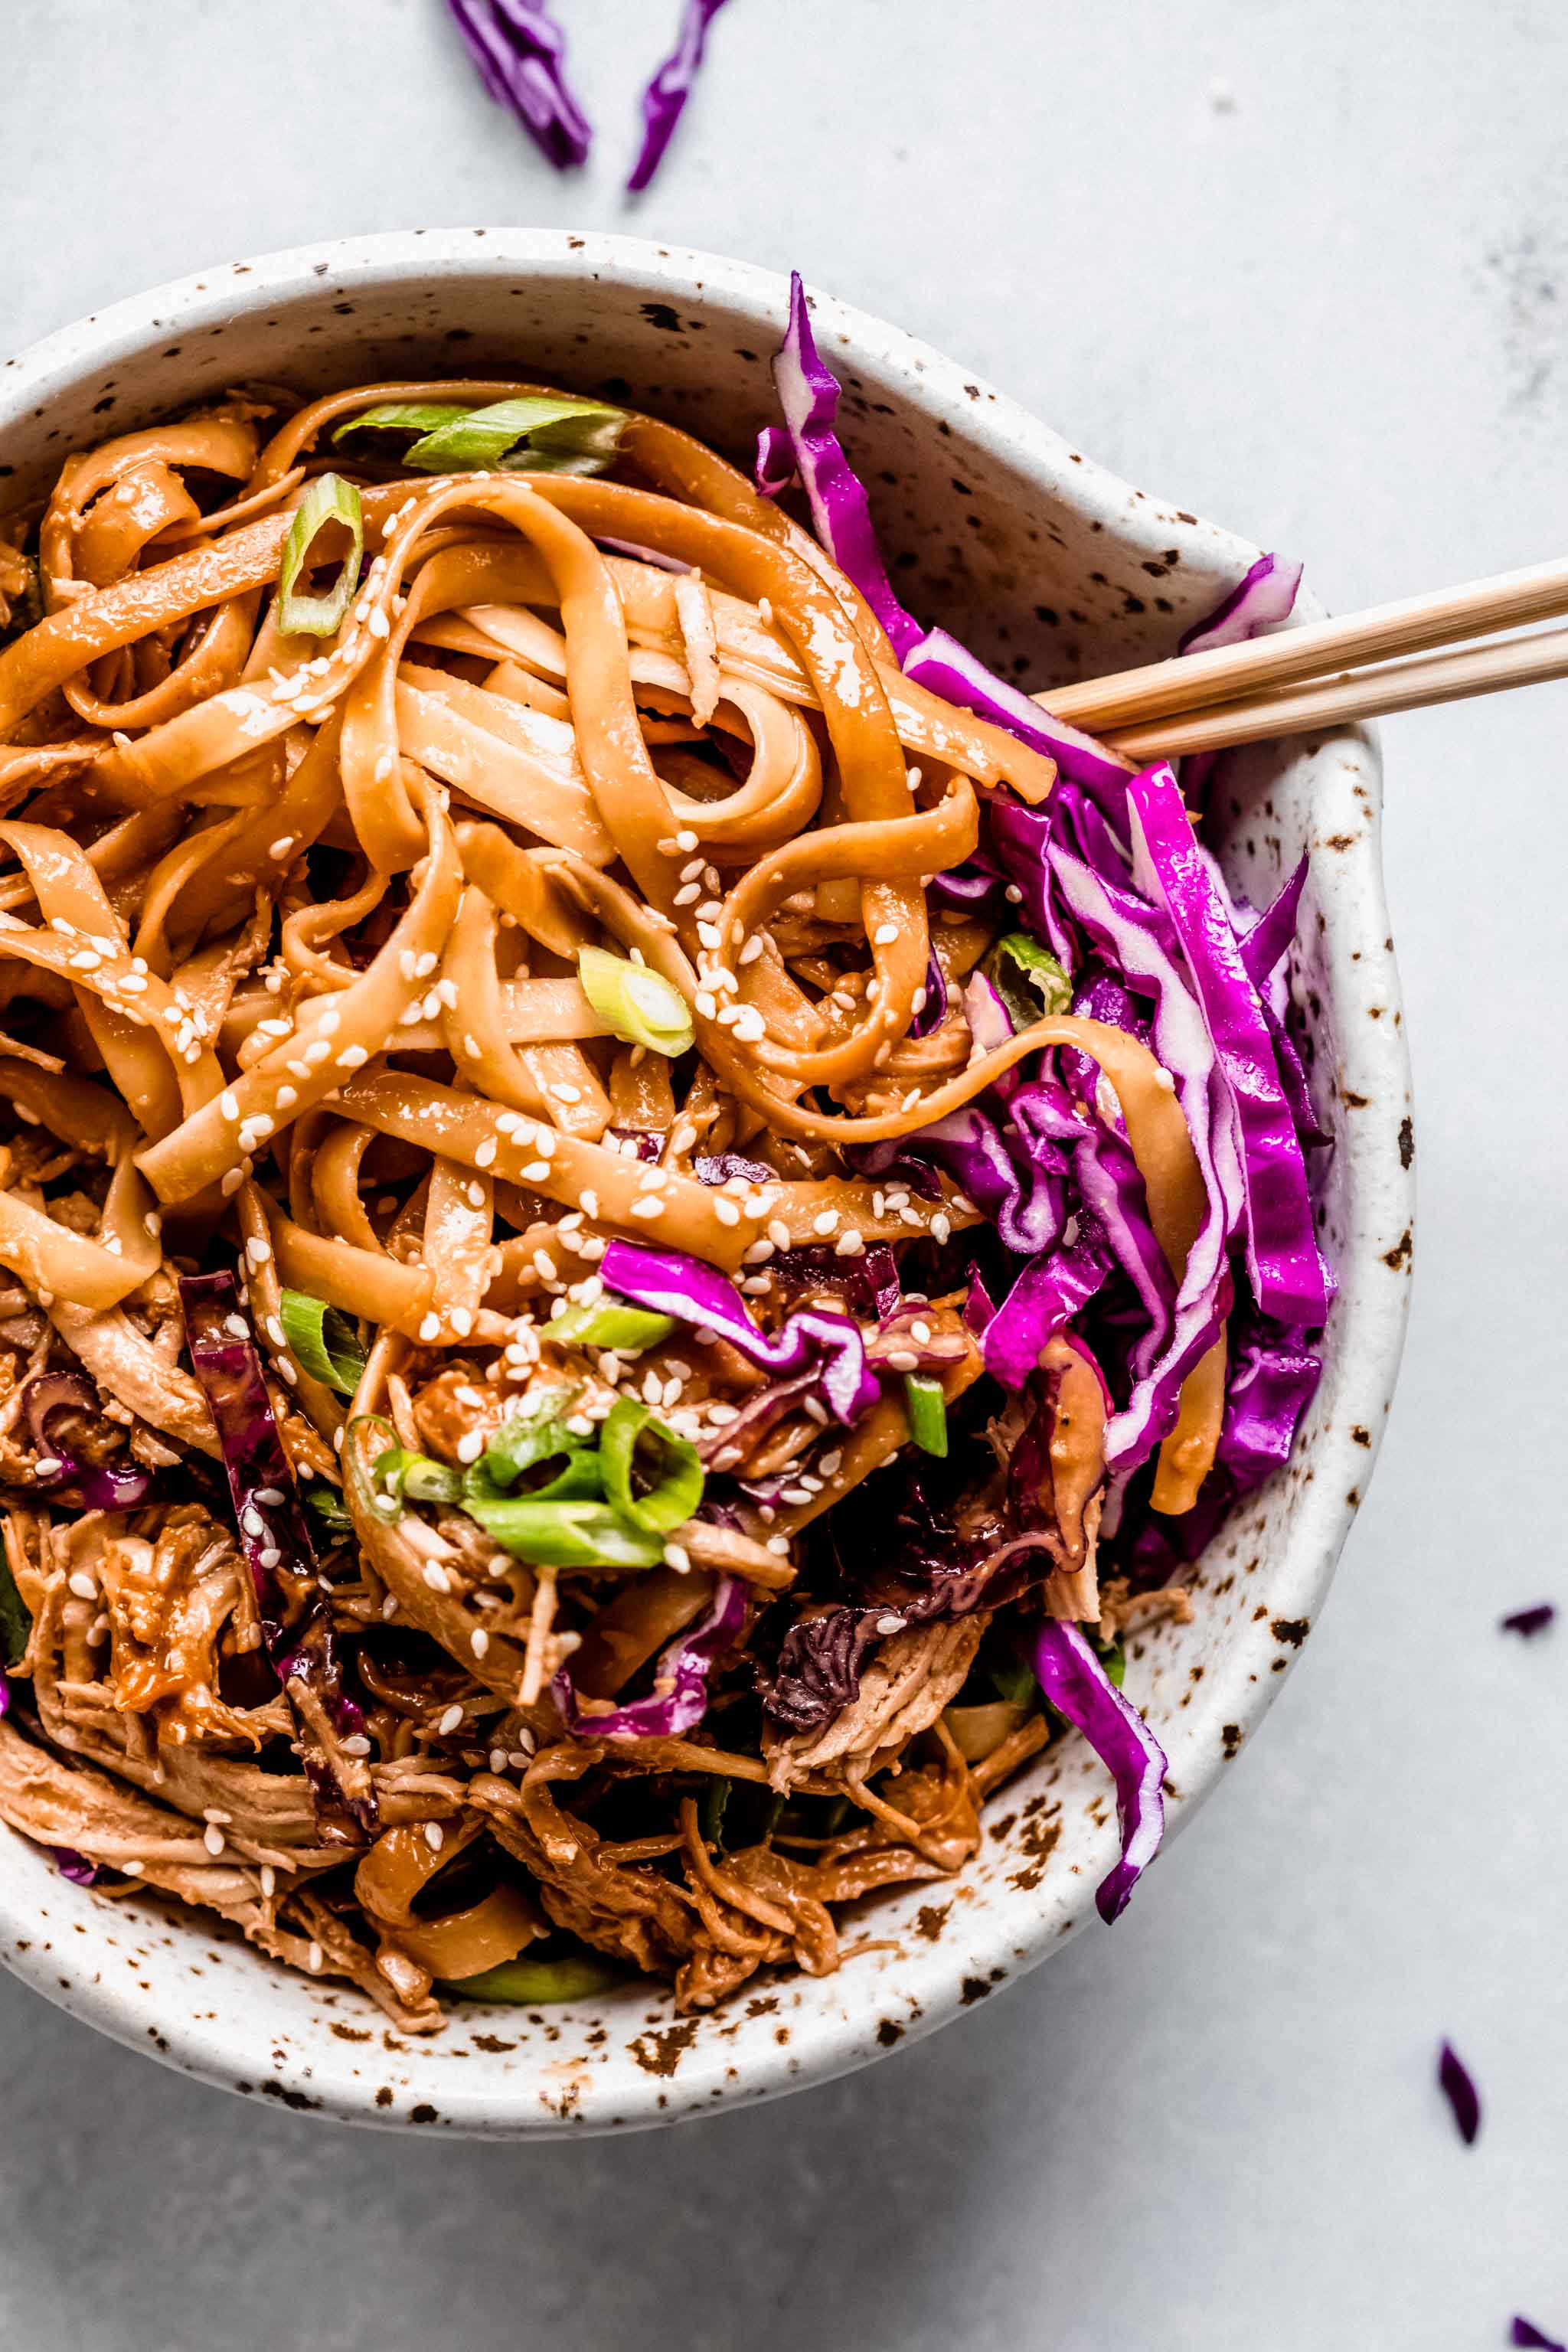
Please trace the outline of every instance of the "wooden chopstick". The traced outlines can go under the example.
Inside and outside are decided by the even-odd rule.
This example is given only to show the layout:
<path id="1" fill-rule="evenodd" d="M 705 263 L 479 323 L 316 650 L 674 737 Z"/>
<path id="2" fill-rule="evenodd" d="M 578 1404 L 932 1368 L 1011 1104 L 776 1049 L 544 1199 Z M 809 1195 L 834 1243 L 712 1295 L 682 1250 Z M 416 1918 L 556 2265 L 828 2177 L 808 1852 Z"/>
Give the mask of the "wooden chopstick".
<path id="1" fill-rule="evenodd" d="M 1207 651 L 1037 695 L 1054 716 L 1093 733 L 1130 760 L 1173 758 L 1568 677 L 1568 628 L 1500 638 L 1496 633 L 1568 613 L 1568 559 Z M 1445 652 L 1468 637 L 1484 641 Z"/>
<path id="2" fill-rule="evenodd" d="M 1224 748 L 1278 736 L 1317 730 L 1367 719 L 1568 677 L 1568 628 L 1561 628 L 1350 672 L 1136 726 L 1109 730 L 1101 739 L 1127 757 L 1141 761 Z"/>
<path id="3" fill-rule="evenodd" d="M 1534 655 L 1521 648 L 1550 647 L 1562 632 L 1475 648 L 1450 658 L 1462 668 L 1392 660 L 1568 613 L 1568 559 L 1559 561 L 1223 647 L 1056 689 L 1037 698 L 1061 719 L 1112 740 L 1134 757 L 1156 750 L 1218 748 L 1267 732 L 1289 732 L 1563 676 L 1551 650 Z M 1186 730 L 1205 724 L 1209 733 L 1177 743 L 1171 724 Z M 1267 728 L 1242 716 L 1266 703 L 1274 716 Z M 1310 681 L 1317 700 L 1279 691 Z M 1170 721 L 1162 730 L 1145 722 Z M 1294 709 L 1310 715 L 1288 719 Z"/>

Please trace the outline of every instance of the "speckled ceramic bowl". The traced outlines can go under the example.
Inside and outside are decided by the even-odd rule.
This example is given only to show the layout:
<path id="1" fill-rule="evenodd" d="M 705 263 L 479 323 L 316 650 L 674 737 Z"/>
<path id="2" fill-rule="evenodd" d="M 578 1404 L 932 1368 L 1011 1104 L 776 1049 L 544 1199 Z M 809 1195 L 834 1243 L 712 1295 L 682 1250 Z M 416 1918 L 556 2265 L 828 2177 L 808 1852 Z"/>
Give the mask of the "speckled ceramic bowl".
<path id="1" fill-rule="evenodd" d="M 879 1901 L 868 1950 L 828 1979 L 763 1980 L 716 2016 L 681 2019 L 652 1983 L 556 2011 L 465 2007 L 430 2041 L 399 2038 L 359 1995 L 286 1973 L 196 1919 L 103 1900 L 59 1878 L 40 1853 L 0 1832 L 0 1948 L 9 1967 L 84 2021 L 225 2088 L 353 2121 L 505 2136 L 643 2126 L 773 2095 L 865 2063 L 935 2028 L 1048 1955 L 1087 1920 L 1116 1834 L 1106 1776 L 1077 1738 L 1058 1747 L 993 1801 L 980 1855 L 958 1880 Z M 77 446 L 247 377 L 317 389 L 388 375 L 525 373 L 634 401 L 742 456 L 771 407 L 766 362 L 785 314 L 783 280 L 749 266 L 617 236 L 485 229 L 373 236 L 216 268 L 70 327 L 0 369 L 0 490 L 19 497 Z M 1378 759 L 1371 739 L 1352 731 L 1236 758 L 1222 772 L 1217 845 L 1233 883 L 1262 902 L 1306 845 L 1312 858 L 1293 986 L 1307 1016 L 1314 1093 L 1335 1142 L 1320 1218 L 1340 1278 L 1325 1376 L 1292 1465 L 1233 1519 L 1198 1570 L 1195 1619 L 1132 1643 L 1128 1685 L 1169 1751 L 1170 1826 L 1179 1829 L 1242 1749 L 1301 1650 L 1372 1470 L 1394 1387 L 1406 1316 L 1413 1204 L 1409 1075 L 1380 868 Z M 1005 670 L 1037 687 L 1160 656 L 1234 583 L 1257 550 L 1117 480 L 963 368 L 895 329 L 823 298 L 816 331 L 846 385 L 846 424 L 910 605 L 960 628 Z"/>

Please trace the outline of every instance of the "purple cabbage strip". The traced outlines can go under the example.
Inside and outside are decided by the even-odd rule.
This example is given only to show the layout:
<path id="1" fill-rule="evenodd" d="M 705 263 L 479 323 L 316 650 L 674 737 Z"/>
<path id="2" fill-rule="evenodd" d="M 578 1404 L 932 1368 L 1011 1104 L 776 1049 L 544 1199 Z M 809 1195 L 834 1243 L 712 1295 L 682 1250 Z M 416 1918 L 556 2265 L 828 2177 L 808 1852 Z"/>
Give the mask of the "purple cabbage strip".
<path id="1" fill-rule="evenodd" d="M 605 535 L 595 535 L 595 544 L 602 550 L 640 562 L 657 568 L 678 573 L 689 573 L 695 570 L 693 566 L 676 557 L 640 543 Z"/>
<path id="2" fill-rule="evenodd" d="M 928 1035 L 940 1026 L 947 1013 L 948 992 L 945 974 L 934 952 L 929 951 L 924 1003 L 910 1024 L 909 1035 L 918 1038 Z"/>
<path id="3" fill-rule="evenodd" d="M 787 431 L 782 426 L 768 425 L 758 433 L 752 477 L 754 487 L 763 498 L 775 499 L 796 481 L 796 476 L 793 446 Z"/>
<path id="4" fill-rule="evenodd" d="M 646 87 L 642 99 L 644 131 L 640 150 L 626 184 L 629 193 L 640 193 L 649 184 L 665 153 L 696 80 L 703 59 L 709 26 L 725 0 L 684 0 L 681 20 L 675 47 L 662 61 Z"/>
<path id="5" fill-rule="evenodd" d="M 1037 1367 L 1040 1354 L 1049 1341 L 1075 1318 L 1103 1284 L 1110 1266 L 1096 1239 L 1086 1236 L 1072 1245 L 1036 1258 L 1027 1264 L 984 1330 L 983 1349 L 986 1371 L 1011 1391 L 1021 1389 Z"/>
<path id="6" fill-rule="evenodd" d="M 826 1245 L 799 1245 L 775 1255 L 768 1267 L 774 1283 L 787 1296 L 803 1290 L 825 1287 L 839 1291 L 852 1313 L 883 1322 L 898 1309 L 901 1294 L 898 1265 L 890 1246 L 881 1243 L 869 1244 L 858 1257 L 843 1258 Z"/>
<path id="7" fill-rule="evenodd" d="M 1530 1606 L 1504 1616 L 1500 1621 L 1500 1629 L 1517 1633 L 1527 1639 L 1549 1628 L 1556 1618 L 1556 1606 L 1549 1601 Z"/>
<path id="8" fill-rule="evenodd" d="M 973 1336 L 982 1337 L 996 1313 L 982 1274 L 977 1268 L 971 1270 L 968 1291 L 961 1318 L 964 1326 Z"/>
<path id="9" fill-rule="evenodd" d="M 1058 720 L 1015 686 L 998 677 L 942 627 L 926 630 L 904 609 L 892 590 L 875 534 L 865 488 L 849 464 L 835 430 L 841 386 L 822 360 L 812 334 L 803 281 L 793 272 L 789 324 L 772 367 L 784 419 L 819 542 L 870 606 L 886 633 L 905 675 L 940 698 L 995 723 L 1041 754 L 1056 761 L 1062 774 L 1119 803 L 1131 772 L 1125 763 L 1079 730 Z M 770 446 L 770 472 L 779 463 Z"/>
<path id="10" fill-rule="evenodd" d="M 1244 969 L 1261 997 L 1295 940 L 1300 903 L 1309 872 L 1310 858 L 1305 853 L 1268 907 L 1240 937 L 1240 955 Z"/>
<path id="11" fill-rule="evenodd" d="M 1451 2108 L 1456 2126 L 1466 2146 L 1473 2145 L 1479 2135 L 1481 2118 L 1480 2098 L 1472 2076 L 1449 2042 L 1446 2039 L 1440 2048 L 1437 2073 L 1438 2084 Z"/>
<path id="12" fill-rule="evenodd" d="M 1163 1833 L 1163 1783 L 1168 1759 L 1143 1718 L 1110 1680 L 1100 1659 L 1077 1622 L 1051 1619 L 1040 1628 L 1036 1645 L 1035 1668 L 1045 1699 L 1083 1735 L 1111 1774 L 1116 1787 L 1121 1844 L 1120 1858 L 1096 1891 L 1096 1904 L 1102 1919 L 1111 1923 L 1124 1909 L 1140 1874 L 1157 1854 Z"/>
<path id="13" fill-rule="evenodd" d="M 52 1460 L 58 1466 L 51 1472 L 36 1474 L 36 1484 L 46 1490 L 68 1489 L 77 1496 L 83 1511 L 131 1509 L 144 1502 L 153 1484 L 151 1472 L 126 1459 L 101 1464 L 83 1463 L 51 1441 L 50 1424 L 58 1413 L 71 1409 L 97 1414 L 101 1410 L 98 1397 L 84 1376 L 72 1372 L 40 1373 L 24 1386 L 22 1402 L 28 1427 L 44 1460 Z"/>
<path id="14" fill-rule="evenodd" d="M 47 1849 L 59 1874 L 74 1884 L 89 1887 L 97 1885 L 101 1869 L 72 1847 L 55 1846 Z"/>
<path id="15" fill-rule="evenodd" d="M 600 1712 L 578 1700 L 568 1668 L 561 1668 L 552 1682 L 552 1692 L 568 1733 L 583 1738 L 679 1738 L 698 1727 L 706 1712 L 708 1678 L 710 1669 L 740 1636 L 746 1616 L 745 1587 L 737 1580 L 721 1576 L 709 1611 L 664 1650 L 655 1664 L 652 1693 L 646 1696 Z"/>
<path id="16" fill-rule="evenodd" d="M 738 1176 L 756 1184 L 771 1184 L 777 1181 L 778 1171 L 763 1163 L 750 1160 L 733 1151 L 695 1158 L 691 1165 L 700 1182 L 717 1187 Z"/>
<path id="17" fill-rule="evenodd" d="M 635 1155 L 641 1163 L 656 1163 L 661 1156 L 665 1139 L 660 1135 L 650 1131 L 619 1127 L 612 1127 L 606 1131 L 623 1144 L 629 1142 L 636 1146 Z"/>
<path id="18" fill-rule="evenodd" d="M 1171 1073 L 1204 1180 L 1209 1210 L 1192 1245 L 1158 1352 L 1140 1369 L 1131 1397 L 1107 1425 L 1107 1460 L 1111 1471 L 1122 1478 L 1157 1447 L 1176 1420 L 1182 1381 L 1220 1334 L 1231 1311 L 1232 1289 L 1227 1259 L 1228 1244 L 1240 1225 L 1244 1197 L 1233 1126 L 1217 1097 L 1215 1056 L 1202 1014 L 1176 964 L 1169 924 L 1126 889 L 1095 873 L 1081 859 L 1051 846 L 1051 877 L 1079 928 L 1135 989 L 1156 999 L 1149 1042 L 1160 1064 Z"/>
<path id="19" fill-rule="evenodd" d="M 1194 654 L 1248 640 L 1286 620 L 1293 610 L 1302 576 L 1302 565 L 1267 552 L 1256 561 L 1237 585 L 1205 619 L 1193 625 L 1178 641 L 1178 655 Z"/>
<path id="20" fill-rule="evenodd" d="M 1317 1247 L 1304 1161 L 1289 1106 L 1280 1087 L 1274 1045 L 1259 999 L 1244 965 L 1229 915 L 1200 856 L 1173 775 L 1166 765 L 1144 772 L 1130 787 L 1129 806 L 1133 827 L 1134 880 L 1155 904 L 1163 903 L 1181 943 L 1240 1135 L 1247 1264 L 1254 1296 L 1262 1310 L 1285 1323 L 1317 1327 L 1326 1318 L 1329 1301 L 1322 1262 Z"/>
<path id="21" fill-rule="evenodd" d="M 876 1623 L 887 1613 L 882 1608 L 843 1605 L 795 1618 L 781 1644 L 774 1675 L 764 1695 L 764 1711 L 771 1723 L 789 1735 L 812 1731 L 831 1722 L 859 1696 L 859 1668 L 876 1639 Z"/>
<path id="22" fill-rule="evenodd" d="M 1511 2320 L 1509 2341 L 1513 2347 L 1524 2347 L 1526 2352 L 1568 2352 L 1568 2347 L 1558 2339 L 1551 2338 L 1527 2317 L 1517 2314 Z"/>
<path id="23" fill-rule="evenodd" d="M 822 1400 L 837 1421 L 851 1425 L 879 1398 L 879 1385 L 868 1368 L 860 1329 L 850 1318 L 812 1307 L 791 1314 L 779 1334 L 766 1336 L 752 1318 L 739 1292 L 721 1273 L 681 1252 L 655 1250 L 616 1239 L 608 1244 L 598 1270 L 606 1287 L 645 1307 L 719 1334 L 759 1368 L 783 1380 L 812 1368 Z"/>
<path id="24" fill-rule="evenodd" d="M 491 98 L 512 112 L 556 170 L 567 170 L 586 162 L 592 137 L 591 128 L 567 84 L 564 72 L 565 37 L 551 15 L 546 0 L 447 0 L 447 6 Z"/>
<path id="25" fill-rule="evenodd" d="M 266 1651 L 287 1696 L 298 1682 L 317 1696 L 334 1729 L 344 1737 L 363 1732 L 363 1715 L 344 1688 L 342 1665 L 331 1621 L 321 1591 L 316 1557 L 304 1508 L 272 1413 L 260 1359 L 233 1274 L 223 1272 L 179 1280 L 190 1361 L 217 1431 L 242 1549 L 250 1571 Z M 355 1798 L 343 1789 L 304 1717 L 295 1710 L 306 1769 L 315 1793 L 319 1823 L 346 1836 L 342 1814 L 365 1831 L 377 1826 L 374 1793 Z M 277 1570 L 281 1566 L 309 1582 L 306 1598 L 294 1612 Z"/>

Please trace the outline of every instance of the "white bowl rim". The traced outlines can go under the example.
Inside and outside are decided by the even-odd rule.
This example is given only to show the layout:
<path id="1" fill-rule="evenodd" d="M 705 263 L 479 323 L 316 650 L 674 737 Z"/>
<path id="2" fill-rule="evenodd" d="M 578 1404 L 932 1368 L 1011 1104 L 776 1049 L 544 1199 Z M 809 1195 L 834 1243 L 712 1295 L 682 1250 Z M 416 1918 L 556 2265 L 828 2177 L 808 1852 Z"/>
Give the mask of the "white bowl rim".
<path id="1" fill-rule="evenodd" d="M 615 2093 L 547 2106 L 472 2067 L 447 2070 L 440 2109 L 373 2105 L 367 2074 L 319 2027 L 304 2091 L 258 2080 L 267 2060 L 233 2048 L 215 2018 L 164 2011 L 150 2027 L 148 2003 L 93 1967 L 90 1941 L 33 1937 L 34 1915 L 13 1915 L 11 1874 L 0 1869 L 0 1960 L 57 2005 L 129 2046 L 226 2090 L 268 2089 L 290 2105 L 363 2125 L 507 2137 L 658 2125 L 825 2081 L 882 2056 L 874 2015 L 826 2018 L 788 2053 L 759 2042 L 742 2081 L 730 2085 L 710 2066 L 668 2084 L 617 2077 Z M 0 435 L 17 414 L 44 405 L 89 363 L 107 368 L 176 324 L 189 331 L 331 279 L 333 290 L 498 269 L 664 287 L 690 301 L 721 299 L 749 311 L 762 329 L 782 327 L 789 286 L 782 273 L 725 257 L 609 233 L 498 226 L 395 230 L 299 246 L 193 272 L 62 327 L 0 367 Z M 921 407 L 1037 475 L 1059 476 L 1069 459 L 1075 493 L 1121 512 L 1129 530 L 1140 501 L 1151 529 L 1170 516 L 982 378 L 905 331 L 813 289 L 813 319 L 820 342 L 919 377 Z M 1402 1352 L 1410 1287 L 1405 1279 L 1357 1317 L 1348 1391 L 1327 1476 L 1295 1494 L 1290 1540 L 1298 1563 L 1287 1603 L 1304 1621 L 1315 1618 L 1378 1451 Z M 1376 957 L 1381 993 L 1395 1015 L 1352 1033 L 1335 1076 L 1349 1098 L 1409 1104 L 1410 1073 L 1381 874 L 1381 779 L 1374 735 L 1351 729 L 1342 738 L 1364 828 L 1337 866 L 1329 929 L 1335 953 Z M 919 2008 L 900 2028 L 895 2047 L 921 2038 L 963 2012 L 959 1982 L 1026 1973 L 1093 1914 L 1086 1882 L 1069 1920 L 1024 1953 L 1011 1933 L 954 1958 L 932 1950 Z M 1357 1152 L 1374 1221 L 1356 1247 L 1408 1275 L 1415 1195 L 1406 1119 L 1399 1145 Z M 1211 1679 L 1193 1720 L 1250 1733 L 1294 1663 L 1283 1654 L 1270 1675 Z M 1185 1780 L 1168 1819 L 1173 1835 L 1221 1777 L 1217 1759 Z M 1205 543 L 1238 574 L 1258 554 L 1255 545 L 1204 522 Z M 62 1883 L 62 1920 L 91 1918 L 93 1897 Z M 1345 1431 L 1353 1421 L 1363 1451 L 1352 1453 Z M 1321 610 L 1305 594 L 1298 617 Z"/>

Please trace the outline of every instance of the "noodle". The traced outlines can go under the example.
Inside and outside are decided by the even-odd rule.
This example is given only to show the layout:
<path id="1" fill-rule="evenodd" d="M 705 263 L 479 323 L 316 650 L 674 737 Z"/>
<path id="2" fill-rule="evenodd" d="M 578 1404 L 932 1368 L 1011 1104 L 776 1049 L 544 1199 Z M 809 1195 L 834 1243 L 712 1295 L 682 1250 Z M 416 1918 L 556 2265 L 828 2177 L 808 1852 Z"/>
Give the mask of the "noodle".
<path id="1" fill-rule="evenodd" d="M 235 1923 L 284 1963 L 352 1979 L 408 2032 L 439 2025 L 444 1984 L 583 1951 L 672 1977 L 686 2006 L 710 2006 L 761 1966 L 837 1967 L 835 1905 L 955 1868 L 978 1841 L 978 1801 L 1047 1736 L 1019 1705 L 973 1772 L 943 1717 L 960 1685 L 999 1669 L 998 1603 L 1096 1622 L 1103 1414 L 1048 1455 L 1074 1489 L 1016 1577 L 1006 1418 L 964 1306 L 971 1271 L 995 1263 L 991 1211 L 906 1143 L 1069 1062 L 1101 1075 L 1173 1284 L 1200 1245 L 1206 1179 L 1168 1073 L 1132 1028 L 1058 1011 L 995 1042 L 965 989 L 1007 912 L 947 914 L 930 887 L 982 846 L 987 802 L 1045 803 L 1055 772 L 1038 751 L 906 681 L 872 609 L 784 508 L 685 433 L 627 415 L 612 462 L 419 475 L 370 413 L 398 403 L 463 412 L 549 388 L 468 381 L 364 385 L 280 415 L 277 395 L 240 396 L 68 458 L 36 525 L 42 617 L 0 646 L 0 1261 L 10 1277 L 0 1470 L 8 1580 L 31 1625 L 0 1760 L 0 1818 Z M 969 1480 L 952 1523 L 983 1562 L 954 1600 L 874 1574 L 852 1600 L 830 1528 L 910 1453 L 918 1404 Z M 1156 1508 L 1187 1510 L 1213 1461 L 1226 1381 L 1223 1338 L 1189 1373 L 1157 1466 Z M 296 576 L 332 565 L 299 536 L 330 492 L 363 532 L 322 635 L 292 626 Z M 625 1252 L 720 1285 L 683 1316 L 639 1307 L 610 1278 Z M 193 1321 L 202 1283 L 233 1287 Z"/>

